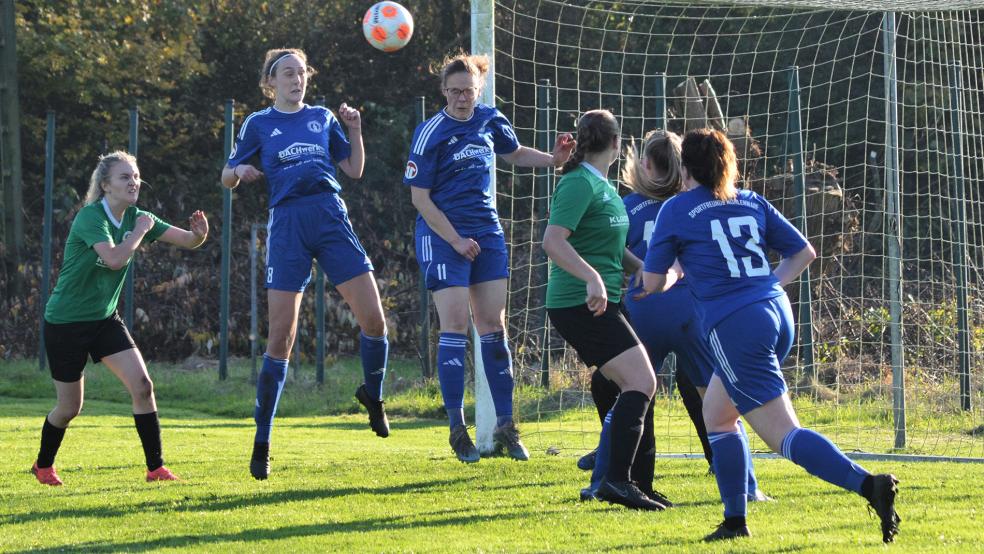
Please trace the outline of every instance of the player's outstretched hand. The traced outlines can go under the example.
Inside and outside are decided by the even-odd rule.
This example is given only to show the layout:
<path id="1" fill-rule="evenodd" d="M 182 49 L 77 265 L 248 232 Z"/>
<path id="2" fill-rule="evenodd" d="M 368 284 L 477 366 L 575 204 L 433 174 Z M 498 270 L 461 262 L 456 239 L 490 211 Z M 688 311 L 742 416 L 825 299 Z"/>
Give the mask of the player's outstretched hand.
<path id="1" fill-rule="evenodd" d="M 358 109 L 350 107 L 346 103 L 342 103 L 338 111 L 339 117 L 349 130 L 361 129 L 361 115 Z"/>
<path id="2" fill-rule="evenodd" d="M 603 315 L 607 308 L 607 292 L 604 284 L 599 277 L 589 280 L 586 285 L 586 303 L 588 308 L 593 314 L 596 317 Z"/>
<path id="3" fill-rule="evenodd" d="M 203 239 L 207 236 L 209 228 L 205 214 L 200 210 L 196 210 L 189 218 L 189 226 L 192 233 L 198 238 Z"/>
<path id="4" fill-rule="evenodd" d="M 576 145 L 576 141 L 571 133 L 561 133 L 557 138 L 552 152 L 554 160 L 555 167 L 558 167 L 564 164 L 570 157 L 572 152 Z"/>
<path id="5" fill-rule="evenodd" d="M 452 245 L 456 252 L 470 261 L 474 261 L 481 250 L 477 242 L 470 238 L 460 237 L 452 243 Z"/>
<path id="6" fill-rule="evenodd" d="M 248 183 L 252 182 L 263 176 L 263 173 L 250 164 L 239 164 L 234 169 L 234 175 L 242 181 Z"/>

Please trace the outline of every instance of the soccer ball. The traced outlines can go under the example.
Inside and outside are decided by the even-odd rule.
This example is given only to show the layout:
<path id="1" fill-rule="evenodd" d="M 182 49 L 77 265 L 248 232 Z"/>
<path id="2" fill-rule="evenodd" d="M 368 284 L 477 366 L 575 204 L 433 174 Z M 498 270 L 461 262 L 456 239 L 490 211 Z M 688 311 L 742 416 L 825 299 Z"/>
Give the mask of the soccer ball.
<path id="1" fill-rule="evenodd" d="M 385 52 L 392 52 L 398 50 L 406 45 L 412 37 L 414 24 L 412 17 L 408 10 L 398 3 L 390 1 L 384 1 L 374 4 L 366 13 L 363 20 L 363 29 L 366 40 L 374 47 Z"/>

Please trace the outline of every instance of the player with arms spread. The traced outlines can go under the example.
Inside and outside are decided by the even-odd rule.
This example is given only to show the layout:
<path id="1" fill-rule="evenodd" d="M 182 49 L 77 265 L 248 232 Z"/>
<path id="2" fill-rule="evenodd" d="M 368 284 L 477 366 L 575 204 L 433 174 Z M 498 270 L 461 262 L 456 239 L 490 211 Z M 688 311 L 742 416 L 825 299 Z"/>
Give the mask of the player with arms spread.
<path id="1" fill-rule="evenodd" d="M 880 517 L 884 542 L 892 542 L 901 521 L 894 509 L 898 480 L 890 474 L 873 475 L 852 462 L 824 436 L 800 425 L 789 398 L 780 365 L 793 344 L 793 314 L 783 287 L 795 280 L 816 256 L 811 244 L 770 204 L 755 192 L 736 189 L 737 163 L 733 145 L 722 132 L 706 129 L 689 132 L 682 143 L 682 160 L 685 191 L 665 202 L 659 213 L 645 262 L 644 293 L 669 291 L 678 278 L 671 268 L 677 259 L 705 313 L 704 328 L 717 362 L 704 397 L 703 413 L 713 451 L 714 469 L 724 507 L 725 520 L 705 540 L 720 540 L 750 535 L 746 523 L 748 443 L 736 424 L 740 413 L 769 447 L 821 479 L 864 496 Z M 765 251 L 777 250 L 783 258 L 774 271 L 770 266 Z"/>
<path id="2" fill-rule="evenodd" d="M 503 449 L 515 460 L 529 459 L 513 420 L 513 380 L 511 355 L 505 334 L 505 313 L 508 271 L 508 252 L 491 191 L 491 169 L 496 155 L 510 164 L 525 167 L 560 166 L 570 155 L 573 144 L 570 134 L 559 135 L 552 154 L 521 146 L 507 118 L 494 107 L 477 102 L 490 64 L 487 56 L 459 55 L 446 59 L 439 74 L 447 106 L 415 129 L 403 184 L 410 186 L 412 202 L 419 212 L 415 233 L 417 258 L 438 311 L 441 331 L 437 356 L 439 381 L 450 424 L 449 442 L 458 459 L 472 464 L 481 458 L 466 430 L 463 411 L 465 346 L 470 307 L 480 339 L 481 354 L 496 413 L 496 427 L 492 437 L 497 449 Z"/>
<path id="3" fill-rule="evenodd" d="M 141 354 L 117 312 L 119 296 L 134 253 L 140 245 L 160 241 L 191 249 L 201 246 L 208 234 L 208 222 L 202 211 L 195 211 L 189 219 L 190 231 L 171 226 L 153 214 L 135 207 L 142 182 L 135 158 L 126 152 L 116 151 L 101 157 L 91 177 L 85 205 L 74 218 L 66 243 L 63 261 L 57 283 L 45 309 L 43 330 L 49 366 L 57 394 L 57 406 L 47 415 L 42 429 L 40 450 L 32 471 L 40 483 L 56 486 L 63 484 L 52 465 L 68 425 L 81 412 L 84 389 L 84 368 L 89 357 L 96 363 L 101 362 L 123 382 L 131 396 L 135 425 L 144 450 L 148 481 L 177 480 L 176 476 L 165 466 L 162 454 L 160 426 L 152 382 Z"/>
<path id="4" fill-rule="evenodd" d="M 365 163 L 359 111 L 342 103 L 338 115 L 349 131 L 348 139 L 338 118 L 328 109 L 303 103 L 308 79 L 313 73 L 303 51 L 296 49 L 268 50 L 261 72 L 260 87 L 274 104 L 245 118 L 222 176 L 222 185 L 234 189 L 241 181 L 254 182 L 265 174 L 269 192 L 269 214 L 266 269 L 269 327 L 267 348 L 258 381 L 254 417 L 257 427 L 249 470 L 255 479 L 266 479 L 270 473 L 269 452 L 272 424 L 287 373 L 288 360 L 294 341 L 302 293 L 310 280 L 312 259 L 316 260 L 352 310 L 361 330 L 360 349 L 365 382 L 356 390 L 356 397 L 367 409 L 372 430 L 381 438 L 389 435 L 389 427 L 382 400 L 382 388 L 388 357 L 387 329 L 370 259 L 352 228 L 336 174 L 336 167 L 355 180 L 361 177 Z M 263 171 L 248 163 L 256 155 Z"/>

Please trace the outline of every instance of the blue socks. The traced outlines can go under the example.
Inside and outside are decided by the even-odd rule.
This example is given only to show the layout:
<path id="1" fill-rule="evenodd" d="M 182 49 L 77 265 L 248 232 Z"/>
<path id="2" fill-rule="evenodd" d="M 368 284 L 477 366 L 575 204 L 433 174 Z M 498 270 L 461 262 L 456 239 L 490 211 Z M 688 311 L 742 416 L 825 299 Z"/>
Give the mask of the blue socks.
<path id="1" fill-rule="evenodd" d="M 750 450 L 750 442 L 748 434 L 740 418 L 737 423 L 739 430 L 746 444 L 747 448 L 745 448 L 747 472 L 747 493 L 750 497 L 754 497 L 758 489 L 756 476 L 755 476 L 752 457 Z"/>
<path id="2" fill-rule="evenodd" d="M 497 417 L 497 427 L 512 421 L 513 409 L 513 393 L 514 385 L 511 354 L 503 331 L 499 331 L 480 336 L 482 358 L 485 371 Z"/>
<path id="3" fill-rule="evenodd" d="M 465 385 L 465 351 L 467 343 L 466 335 L 454 333 L 440 333 L 439 340 L 437 358 L 439 382 L 446 412 L 449 418 L 451 428 L 464 424 L 463 400 Z"/>
<path id="4" fill-rule="evenodd" d="M 715 475 L 723 504 L 725 518 L 740 517 L 745 517 L 747 511 L 748 445 L 743 435 L 738 432 L 728 432 L 724 433 L 708 433 L 708 437 L 713 453 L 713 463 Z"/>
<path id="5" fill-rule="evenodd" d="M 287 374 L 288 360 L 272 358 L 264 354 L 262 368 L 257 380 L 257 387 L 256 402 L 254 412 L 254 419 L 256 423 L 256 433 L 254 442 L 261 443 L 269 443 L 272 429 L 273 421 Z"/>
<path id="6" fill-rule="evenodd" d="M 610 462 L 611 438 L 611 424 L 613 411 L 609 410 L 604 419 L 599 442 L 596 452 L 594 469 L 593 469 L 590 482 L 590 488 L 593 493 L 597 491 L 602 479 L 606 476 Z"/>
<path id="7" fill-rule="evenodd" d="M 824 436 L 812 430 L 804 428 L 796 428 L 789 432 L 782 442 L 781 455 L 807 470 L 811 474 L 840 487 L 861 494 L 861 486 L 866 477 L 871 474 L 847 458 L 839 449 Z"/>
<path id="8" fill-rule="evenodd" d="M 360 351 L 365 385 L 370 397 L 376 400 L 382 400 L 382 392 L 383 382 L 385 377 L 389 346 L 387 336 L 371 337 L 360 332 Z"/>

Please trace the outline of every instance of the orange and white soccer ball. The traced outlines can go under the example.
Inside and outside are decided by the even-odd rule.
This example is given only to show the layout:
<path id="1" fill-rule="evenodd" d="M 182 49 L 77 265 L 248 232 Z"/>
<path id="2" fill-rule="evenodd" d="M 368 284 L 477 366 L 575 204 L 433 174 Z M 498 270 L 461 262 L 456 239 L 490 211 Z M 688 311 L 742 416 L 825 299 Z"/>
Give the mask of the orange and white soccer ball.
<path id="1" fill-rule="evenodd" d="M 366 40 L 374 47 L 385 52 L 393 52 L 405 46 L 411 39 L 414 27 L 413 19 L 408 10 L 398 3 L 390 1 L 383 1 L 375 4 L 366 12 L 363 21 L 363 29 Z"/>

